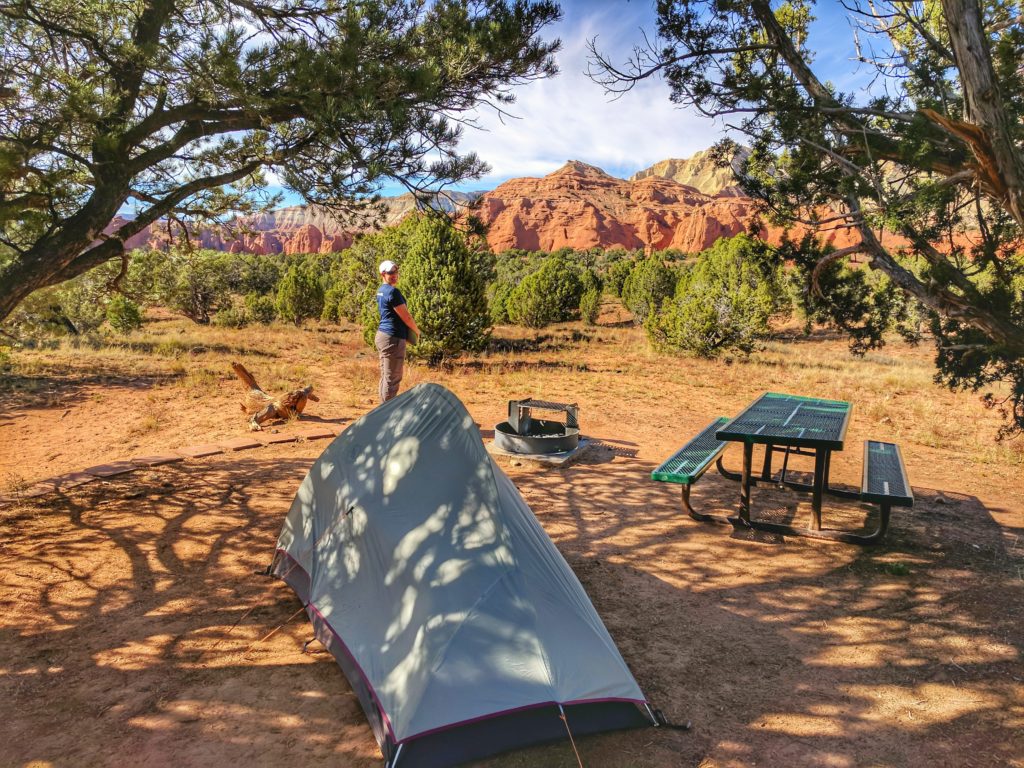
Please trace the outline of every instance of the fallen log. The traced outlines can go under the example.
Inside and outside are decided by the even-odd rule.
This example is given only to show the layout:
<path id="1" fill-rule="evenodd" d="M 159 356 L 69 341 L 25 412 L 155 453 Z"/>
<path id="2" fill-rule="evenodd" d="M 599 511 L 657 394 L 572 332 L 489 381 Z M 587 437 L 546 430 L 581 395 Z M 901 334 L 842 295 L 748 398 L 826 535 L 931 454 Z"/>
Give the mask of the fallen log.
<path id="1" fill-rule="evenodd" d="M 298 417 L 304 409 L 308 400 L 319 401 L 318 397 L 314 395 L 312 385 L 293 390 L 277 398 L 272 397 L 263 390 L 249 371 L 241 363 L 232 362 L 232 368 L 237 377 L 249 388 L 240 406 L 243 412 L 250 416 L 248 424 L 251 431 L 260 431 L 266 422 L 274 420 L 287 420 Z"/>

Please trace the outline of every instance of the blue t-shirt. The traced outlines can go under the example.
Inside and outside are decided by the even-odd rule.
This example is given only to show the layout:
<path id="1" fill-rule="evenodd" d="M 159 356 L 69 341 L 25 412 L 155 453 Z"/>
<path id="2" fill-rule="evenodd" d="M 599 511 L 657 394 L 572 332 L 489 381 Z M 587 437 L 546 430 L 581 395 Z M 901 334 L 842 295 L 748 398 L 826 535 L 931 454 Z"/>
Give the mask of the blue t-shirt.
<path id="1" fill-rule="evenodd" d="M 395 307 L 405 305 L 406 301 L 400 290 L 393 286 L 385 283 L 379 287 L 376 296 L 380 318 L 379 331 L 398 338 L 408 339 L 408 327 L 402 320 L 395 311 Z"/>

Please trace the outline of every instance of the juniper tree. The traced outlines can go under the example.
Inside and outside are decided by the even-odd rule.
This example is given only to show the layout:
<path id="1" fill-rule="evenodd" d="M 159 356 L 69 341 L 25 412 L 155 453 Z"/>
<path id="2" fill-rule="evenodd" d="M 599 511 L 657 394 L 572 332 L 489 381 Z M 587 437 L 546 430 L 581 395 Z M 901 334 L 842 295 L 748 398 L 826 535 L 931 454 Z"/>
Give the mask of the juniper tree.
<path id="1" fill-rule="evenodd" d="M 505 303 L 509 318 L 513 323 L 533 328 L 540 328 L 552 323 L 571 319 L 579 308 L 581 298 L 593 279 L 593 274 L 587 279 L 588 269 L 570 260 L 565 253 L 554 252 L 543 261 L 538 269 L 525 277 L 507 296 Z"/>
<path id="2" fill-rule="evenodd" d="M 663 301 L 672 295 L 677 281 L 677 275 L 655 254 L 635 263 L 622 283 L 621 297 L 624 304 L 633 314 L 636 325 L 643 325 L 648 317 L 658 311 Z"/>
<path id="3" fill-rule="evenodd" d="M 1000 381 L 1010 388 L 1005 404 L 1012 415 L 1007 433 L 1024 428 L 1024 259 L 1021 255 L 1024 213 L 1024 19 L 1020 3 L 1012 0 L 847 0 L 832 7 L 845 9 L 851 24 L 850 53 L 876 75 L 872 87 L 846 92 L 821 77 L 820 61 L 836 62 L 834 50 L 817 57 L 808 33 L 815 5 L 807 0 L 661 0 L 658 4 L 657 39 L 639 49 L 623 67 L 611 61 L 592 45 L 592 76 L 612 91 L 626 91 L 647 77 L 664 76 L 674 102 L 726 120 L 753 150 L 740 169 L 740 183 L 763 202 L 766 213 L 777 221 L 822 231 L 851 226 L 856 242 L 827 254 L 820 267 L 860 252 L 895 285 L 930 311 L 937 350 L 938 378 L 953 387 L 979 389 Z M 716 148 L 724 166 L 736 147 L 728 140 Z"/>
<path id="4" fill-rule="evenodd" d="M 319 273 L 306 263 L 296 263 L 291 266 L 282 278 L 277 287 L 276 306 L 278 317 L 299 326 L 303 320 L 321 317 L 324 306 L 324 289 Z"/>
<path id="5" fill-rule="evenodd" d="M 464 234 L 455 229 L 449 221 L 437 215 L 412 216 L 385 235 L 400 251 L 401 278 L 399 288 L 406 297 L 409 311 L 421 331 L 421 339 L 409 349 L 409 355 L 435 365 L 466 352 L 479 352 L 485 348 L 490 337 L 491 323 L 486 294 L 487 284 L 493 274 L 494 258 L 489 250 L 471 247 Z M 377 306 L 374 301 L 363 315 L 364 339 L 370 344 L 379 321 Z"/>
<path id="6" fill-rule="evenodd" d="M 699 254 L 694 265 L 682 273 L 676 286 L 674 297 L 665 303 L 662 311 L 651 314 L 644 326 L 655 345 L 675 350 L 685 350 L 703 357 L 712 357 L 725 350 L 734 349 L 749 354 L 759 341 L 768 337 L 771 330 L 769 322 L 774 315 L 786 313 L 789 308 L 783 285 L 781 265 L 769 263 L 769 246 L 744 234 L 731 238 L 721 238 L 709 249 Z"/>
<path id="7" fill-rule="evenodd" d="M 67 280 L 99 264 L 124 258 L 128 239 L 157 223 L 185 230 L 201 222 L 220 222 L 274 202 L 264 191 L 271 173 L 306 200 L 346 211 L 391 178 L 414 190 L 476 177 L 487 167 L 474 155 L 457 152 L 462 123 L 469 112 L 485 102 L 501 110 L 515 84 L 552 74 L 557 43 L 540 40 L 540 32 L 561 14 L 550 0 L 341 0 L 326 3 L 315 0 L 9 0 L 0 9 L 0 320 L 33 290 Z M 136 207 L 133 219 L 111 230 L 110 223 L 128 202 Z"/>

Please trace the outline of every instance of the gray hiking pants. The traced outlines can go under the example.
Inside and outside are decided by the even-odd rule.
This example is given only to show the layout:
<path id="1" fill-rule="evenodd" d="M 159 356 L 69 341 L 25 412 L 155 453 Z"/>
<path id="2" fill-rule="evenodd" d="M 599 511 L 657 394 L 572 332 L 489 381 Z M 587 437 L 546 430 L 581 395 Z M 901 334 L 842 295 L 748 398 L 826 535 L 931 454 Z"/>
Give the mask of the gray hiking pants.
<path id="1" fill-rule="evenodd" d="M 403 374 L 407 341 L 403 339 L 378 331 L 375 336 L 375 345 L 379 353 L 380 374 L 379 389 L 379 396 L 382 403 L 393 398 L 397 395 Z"/>

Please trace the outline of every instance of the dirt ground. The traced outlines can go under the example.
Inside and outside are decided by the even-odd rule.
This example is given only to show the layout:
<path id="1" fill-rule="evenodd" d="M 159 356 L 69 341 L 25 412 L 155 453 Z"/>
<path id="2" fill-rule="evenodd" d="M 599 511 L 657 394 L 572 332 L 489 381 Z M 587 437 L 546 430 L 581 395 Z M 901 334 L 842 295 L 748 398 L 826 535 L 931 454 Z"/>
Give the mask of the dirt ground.
<path id="1" fill-rule="evenodd" d="M 449 387 L 465 402 L 487 441 L 511 397 L 579 402 L 582 431 L 601 445 L 567 469 L 500 461 L 582 582 L 646 695 L 675 722 L 692 724 L 690 730 L 649 729 L 576 739 L 583 766 L 1024 766 L 1024 451 L 1020 443 L 994 444 L 999 418 L 970 394 L 953 394 L 931 383 L 929 351 L 896 344 L 861 361 L 848 358 L 843 341 L 818 337 L 773 344 L 750 358 L 709 362 L 662 357 L 648 351 L 641 332 L 606 314 L 597 330 L 568 325 L 537 335 L 500 331 L 492 353 L 439 372 L 412 366 L 403 387 L 431 379 Z M 296 487 L 327 441 L 306 441 L 265 447 L 137 471 L 0 508 L 0 766 L 380 766 L 380 754 L 355 697 L 333 659 L 316 644 L 294 593 L 262 576 Z M 373 407 L 376 363 L 352 329 L 198 331 L 177 320 L 148 325 L 145 337 L 116 349 L 69 348 L 17 353 L 0 386 L 0 494 L 16 493 L 39 479 L 105 462 L 247 434 L 228 362 L 241 359 L 268 389 L 313 382 L 321 398 L 302 421 L 278 427 L 282 434 L 317 421 L 346 425 Z M 746 533 L 693 521 L 680 513 L 678 487 L 650 481 L 650 471 L 714 416 L 733 414 L 764 390 L 843 398 L 855 403 L 847 449 L 833 459 L 833 480 L 855 486 L 861 471 L 861 442 L 869 437 L 901 444 L 917 501 L 912 510 L 896 509 L 886 542 L 874 548 Z M 484 763 L 492 768 L 578 765 L 568 741 L 507 754 Z M 805 520 L 810 507 L 804 496 L 758 487 L 754 512 Z M 710 471 L 694 489 L 695 506 L 731 510 L 738 487 Z M 826 505 L 825 522 L 861 527 L 867 512 L 854 505 Z"/>

